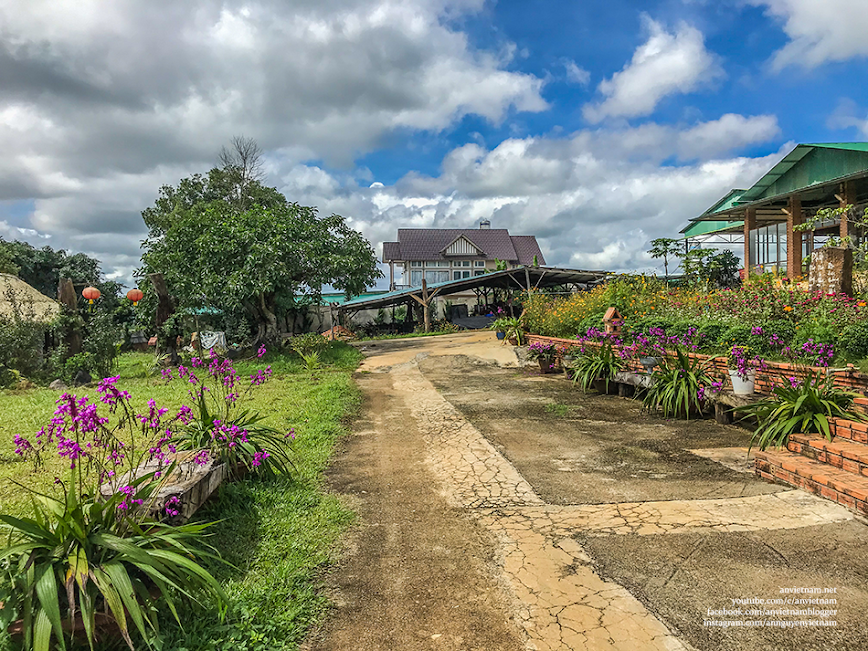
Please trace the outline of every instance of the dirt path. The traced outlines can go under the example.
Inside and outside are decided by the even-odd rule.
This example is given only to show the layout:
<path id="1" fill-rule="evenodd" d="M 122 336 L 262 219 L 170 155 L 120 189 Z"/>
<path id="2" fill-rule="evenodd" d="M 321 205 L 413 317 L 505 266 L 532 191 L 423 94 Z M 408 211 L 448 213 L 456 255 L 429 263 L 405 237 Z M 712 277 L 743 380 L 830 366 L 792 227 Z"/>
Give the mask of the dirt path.
<path id="1" fill-rule="evenodd" d="M 329 478 L 335 490 L 354 497 L 361 522 L 345 564 L 335 576 L 335 598 L 338 605 L 324 630 L 317 635 L 310 648 L 325 651 L 363 651 L 438 650 L 517 651 L 523 648 L 520 632 L 509 622 L 508 611 L 494 574 L 494 541 L 489 533 L 458 509 L 447 504 L 437 490 L 437 481 L 425 464 L 426 448 L 407 402 L 412 399 L 391 373 L 368 373 L 357 377 L 365 398 L 363 416 L 332 467 Z"/>
<path id="2" fill-rule="evenodd" d="M 868 643 L 861 621 L 868 604 L 866 581 L 868 526 L 844 508 L 808 494 L 762 483 L 743 470 L 745 431 L 706 422 L 661 421 L 641 414 L 634 403 L 611 397 L 582 396 L 561 379 L 519 371 L 512 349 L 495 345 L 490 332 L 422 340 L 377 343 L 357 377 L 366 399 L 364 416 L 336 460 L 330 476 L 335 489 L 356 499 L 361 521 L 343 567 L 334 576 L 335 612 L 311 646 L 315 651 L 384 649 L 406 651 L 433 649 L 496 651 L 502 649 L 615 651 L 766 650 L 856 650 Z M 731 599 L 776 596 L 780 585 L 839 589 L 838 629 L 716 629 L 703 624 L 707 610 L 724 607 Z"/>

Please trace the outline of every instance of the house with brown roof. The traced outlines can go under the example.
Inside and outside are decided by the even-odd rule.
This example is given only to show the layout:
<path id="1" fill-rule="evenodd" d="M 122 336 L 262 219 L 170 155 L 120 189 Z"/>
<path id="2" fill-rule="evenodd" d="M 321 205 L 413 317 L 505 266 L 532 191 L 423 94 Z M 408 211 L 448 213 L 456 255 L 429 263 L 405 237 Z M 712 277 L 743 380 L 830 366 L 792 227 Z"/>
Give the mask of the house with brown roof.
<path id="1" fill-rule="evenodd" d="M 423 278 L 429 284 L 478 276 L 496 269 L 496 260 L 504 261 L 508 268 L 534 264 L 545 265 L 545 259 L 534 236 L 522 235 L 510 235 L 507 229 L 491 229 L 489 220 L 482 220 L 478 229 L 418 229 L 406 228 L 398 229 L 397 241 L 383 243 L 383 262 L 390 265 L 390 289 L 421 286 Z M 396 268 L 401 277 L 401 282 L 396 282 Z"/>

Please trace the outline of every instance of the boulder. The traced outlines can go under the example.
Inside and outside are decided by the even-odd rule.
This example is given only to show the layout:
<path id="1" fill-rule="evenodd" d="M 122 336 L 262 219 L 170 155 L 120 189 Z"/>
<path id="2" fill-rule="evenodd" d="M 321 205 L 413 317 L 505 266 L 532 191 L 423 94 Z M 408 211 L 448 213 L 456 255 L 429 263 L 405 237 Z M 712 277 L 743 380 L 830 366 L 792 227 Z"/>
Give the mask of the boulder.
<path id="1" fill-rule="evenodd" d="M 80 386 L 89 384 L 93 381 L 91 374 L 84 370 L 79 370 L 76 374 L 73 381 L 74 386 Z"/>
<path id="2" fill-rule="evenodd" d="M 65 382 L 61 379 L 57 379 L 49 384 L 49 389 L 56 391 L 64 391 L 68 388 Z"/>

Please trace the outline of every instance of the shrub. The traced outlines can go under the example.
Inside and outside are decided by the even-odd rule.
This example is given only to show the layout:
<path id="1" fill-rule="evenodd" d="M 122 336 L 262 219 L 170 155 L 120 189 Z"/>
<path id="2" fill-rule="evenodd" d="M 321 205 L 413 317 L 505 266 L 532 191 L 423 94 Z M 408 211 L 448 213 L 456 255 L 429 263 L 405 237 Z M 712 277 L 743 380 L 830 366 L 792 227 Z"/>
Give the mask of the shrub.
<path id="1" fill-rule="evenodd" d="M 573 382 L 579 384 L 585 393 L 591 388 L 596 380 L 602 380 L 605 384 L 605 389 L 608 393 L 609 384 L 614 378 L 616 374 L 625 368 L 626 364 L 625 360 L 614 352 L 612 340 L 604 339 L 598 348 L 587 348 L 573 366 Z"/>
<path id="2" fill-rule="evenodd" d="M 868 323 L 863 322 L 851 325 L 844 328 L 839 340 L 839 346 L 848 358 L 853 361 L 861 359 L 868 358 Z"/>
<path id="3" fill-rule="evenodd" d="M 710 359 L 704 362 L 689 356 L 683 347 L 677 346 L 674 356 L 668 355 L 659 360 L 659 365 L 652 374 L 652 383 L 643 400 L 643 408 L 650 412 L 656 412 L 660 410 L 665 418 L 681 417 L 689 420 L 691 413 L 701 413 L 704 404 L 705 394 L 714 384 L 714 379 L 706 372 Z"/>
<path id="4" fill-rule="evenodd" d="M 44 365 L 43 349 L 49 325 L 38 320 L 34 304 L 20 296 L 9 286 L 2 298 L 9 304 L 10 313 L 0 313 L 0 365 L 11 371 L 15 371 L 26 377 L 34 377 L 39 375 Z"/>
<path id="5" fill-rule="evenodd" d="M 290 341 L 290 348 L 295 352 L 301 356 L 310 354 L 315 352 L 319 353 L 328 347 L 330 343 L 328 339 L 320 334 L 314 333 L 307 333 L 294 336 Z"/>
<path id="6" fill-rule="evenodd" d="M 93 354 L 88 352 L 83 352 L 70 357 L 64 362 L 62 376 L 64 380 L 70 383 L 73 381 L 79 372 L 83 371 L 94 376 L 96 369 L 96 362 Z"/>

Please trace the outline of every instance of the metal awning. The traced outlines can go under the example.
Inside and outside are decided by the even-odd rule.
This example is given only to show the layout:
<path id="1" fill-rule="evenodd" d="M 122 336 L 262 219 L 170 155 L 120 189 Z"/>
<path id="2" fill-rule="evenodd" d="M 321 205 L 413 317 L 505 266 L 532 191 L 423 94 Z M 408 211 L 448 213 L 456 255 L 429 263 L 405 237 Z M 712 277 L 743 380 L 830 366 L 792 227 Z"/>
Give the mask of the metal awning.
<path id="1" fill-rule="evenodd" d="M 431 284 L 427 285 L 428 298 L 446 296 L 483 287 L 523 291 L 574 284 L 585 285 L 598 283 L 609 276 L 612 272 L 579 270 L 548 267 L 523 266 L 503 271 L 498 271 L 463 279 Z M 371 298 L 364 297 L 348 301 L 337 307 L 339 311 L 353 311 L 399 305 L 415 299 L 422 300 L 422 287 L 414 287 L 406 289 L 397 290 Z"/>

